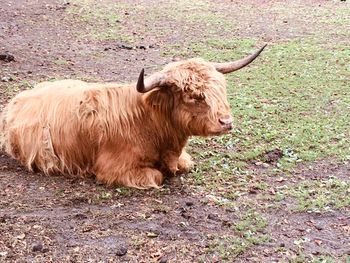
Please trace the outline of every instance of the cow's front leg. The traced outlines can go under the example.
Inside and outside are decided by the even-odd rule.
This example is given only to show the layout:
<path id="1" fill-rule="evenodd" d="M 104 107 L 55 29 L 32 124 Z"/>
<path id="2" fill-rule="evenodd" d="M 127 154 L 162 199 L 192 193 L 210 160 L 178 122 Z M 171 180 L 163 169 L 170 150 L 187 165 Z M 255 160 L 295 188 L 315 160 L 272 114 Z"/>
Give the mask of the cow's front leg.
<path id="1" fill-rule="evenodd" d="M 133 155 L 126 155 L 116 154 L 112 151 L 105 151 L 100 153 L 98 157 L 94 166 L 94 171 L 97 180 L 105 183 L 109 185 L 118 185 L 130 187 L 141 188 L 149 188 L 153 187 L 158 188 L 162 184 L 164 179 L 161 171 L 151 166 L 151 163 L 145 163 L 139 162 L 137 158 L 133 158 L 132 159 Z"/>
<path id="2" fill-rule="evenodd" d="M 182 173 L 187 173 L 193 168 L 194 164 L 190 155 L 189 155 L 184 149 L 178 159 L 178 163 L 177 168 L 178 166 L 178 171 Z"/>
<path id="3" fill-rule="evenodd" d="M 171 175 L 175 175 L 181 173 L 185 173 L 189 172 L 194 165 L 194 163 L 191 159 L 191 157 L 184 149 L 179 155 L 179 153 L 171 152 L 167 152 L 167 154 L 163 155 L 163 162 L 165 163 L 166 169 Z"/>
<path id="4" fill-rule="evenodd" d="M 179 154 L 175 152 L 169 151 L 162 155 L 162 170 L 163 170 L 165 174 L 172 176 L 176 175 L 176 174 L 178 171 L 178 164 Z"/>

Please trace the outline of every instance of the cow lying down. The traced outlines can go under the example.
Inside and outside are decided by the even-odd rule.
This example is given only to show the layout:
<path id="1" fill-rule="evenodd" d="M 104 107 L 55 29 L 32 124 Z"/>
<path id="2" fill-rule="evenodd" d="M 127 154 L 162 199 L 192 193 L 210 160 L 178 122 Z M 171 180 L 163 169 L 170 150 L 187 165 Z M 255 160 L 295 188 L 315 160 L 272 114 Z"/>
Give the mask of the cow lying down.
<path id="1" fill-rule="evenodd" d="M 13 98 L 4 110 L 0 118 L 0 148 L 4 148 L 9 155 L 16 159 L 30 170 L 40 170 L 47 174 L 59 173 L 73 175 L 94 174 L 97 180 L 109 185 L 113 184 L 141 188 L 157 187 L 162 184 L 164 176 L 189 171 L 193 163 L 184 148 L 190 136 L 209 136 L 225 134 L 233 127 L 229 104 L 226 98 L 226 82 L 223 74 L 229 73 L 248 65 L 263 51 L 263 47 L 249 56 L 238 61 L 223 63 L 210 63 L 200 59 L 191 59 L 169 64 L 161 71 L 155 73 L 144 79 L 144 70 L 139 76 L 137 83 L 129 84 L 101 83 L 89 83 L 77 80 L 64 80 L 41 83 L 31 90 L 23 91 Z"/>

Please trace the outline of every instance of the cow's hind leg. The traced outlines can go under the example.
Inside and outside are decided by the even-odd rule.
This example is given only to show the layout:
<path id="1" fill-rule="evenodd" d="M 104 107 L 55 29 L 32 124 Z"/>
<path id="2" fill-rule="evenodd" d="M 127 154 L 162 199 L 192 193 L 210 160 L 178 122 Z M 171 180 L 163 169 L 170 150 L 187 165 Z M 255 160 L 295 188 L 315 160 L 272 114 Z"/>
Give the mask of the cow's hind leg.
<path id="1" fill-rule="evenodd" d="M 115 172 L 99 173 L 96 174 L 97 180 L 107 183 L 108 185 L 112 185 L 112 184 L 136 188 L 145 189 L 154 187 L 155 188 L 159 188 L 162 184 L 164 180 L 164 176 L 159 170 L 151 168 L 146 167 L 142 168 L 128 170 L 123 172 L 119 171 Z"/>

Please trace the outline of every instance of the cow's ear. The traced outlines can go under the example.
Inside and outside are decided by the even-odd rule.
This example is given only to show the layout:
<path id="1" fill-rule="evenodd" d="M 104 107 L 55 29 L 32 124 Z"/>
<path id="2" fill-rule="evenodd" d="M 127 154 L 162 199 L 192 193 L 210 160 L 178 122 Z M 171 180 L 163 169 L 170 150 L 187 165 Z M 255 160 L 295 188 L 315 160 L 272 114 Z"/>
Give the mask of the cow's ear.
<path id="1" fill-rule="evenodd" d="M 147 105 L 151 108 L 157 110 L 161 112 L 168 112 L 173 108 L 174 104 L 174 97 L 172 93 L 169 89 L 161 89 L 157 90 L 154 90 L 144 95 L 144 100 Z"/>

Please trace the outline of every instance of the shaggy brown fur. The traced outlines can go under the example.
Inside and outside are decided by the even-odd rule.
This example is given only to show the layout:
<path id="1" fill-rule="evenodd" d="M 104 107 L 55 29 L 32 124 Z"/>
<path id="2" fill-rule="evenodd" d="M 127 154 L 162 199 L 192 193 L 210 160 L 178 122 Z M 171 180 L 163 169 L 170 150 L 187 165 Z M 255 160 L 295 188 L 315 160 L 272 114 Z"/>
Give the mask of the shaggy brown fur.
<path id="1" fill-rule="evenodd" d="M 88 173 L 96 175 L 97 180 L 107 183 L 142 188 L 157 187 L 163 183 L 164 174 L 175 174 L 178 170 L 188 171 L 192 165 L 191 157 L 184 151 L 188 138 L 193 135 L 207 136 L 224 134 L 231 128 L 219 122 L 219 118 L 231 118 L 230 109 L 226 97 L 226 85 L 224 77 L 210 64 L 198 58 L 167 65 L 162 71 L 167 75 L 166 84 L 143 94 L 136 91 L 135 84 L 130 85 L 91 83 L 75 80 L 66 80 L 39 83 L 34 89 L 22 92 L 9 103 L 2 114 L 0 121 L 0 145 L 14 158 L 18 160 L 30 170 L 39 169 L 46 174 L 59 173 L 77 175 Z"/>

